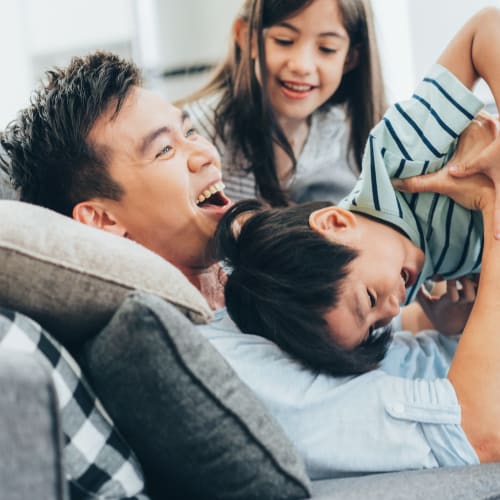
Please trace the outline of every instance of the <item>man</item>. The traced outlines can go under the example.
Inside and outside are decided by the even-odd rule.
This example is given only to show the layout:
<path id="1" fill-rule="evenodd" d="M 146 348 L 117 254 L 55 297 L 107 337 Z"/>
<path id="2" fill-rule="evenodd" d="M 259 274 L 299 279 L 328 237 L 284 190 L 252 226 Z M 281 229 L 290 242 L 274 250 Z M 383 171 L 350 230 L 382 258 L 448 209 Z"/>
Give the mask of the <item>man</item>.
<path id="1" fill-rule="evenodd" d="M 136 68 L 112 55 L 98 53 L 83 59 L 75 59 L 67 69 L 51 72 L 49 82 L 36 94 L 32 104 L 2 136 L 1 141 L 12 163 L 12 174 L 21 191 L 22 199 L 58 210 L 84 223 L 133 239 L 153 250 L 180 268 L 217 309 L 224 303 L 218 268 L 211 258 L 208 249 L 217 222 L 228 206 L 228 201 L 221 191 L 219 161 L 215 148 L 192 129 L 188 118 L 158 96 L 142 88 Z M 473 372 L 477 374 L 474 380 L 484 382 L 479 361 L 472 367 L 461 359 L 452 365 L 455 381 L 445 378 L 456 345 L 445 345 L 433 336 L 415 337 L 403 334 L 397 338 L 383 368 L 357 378 L 337 379 L 309 372 L 282 353 L 277 347 L 261 338 L 238 333 L 220 310 L 220 321 L 201 330 L 259 396 L 282 425 L 302 455 L 312 478 L 328 477 L 348 471 L 394 470 L 495 460 L 500 457 L 500 439 L 495 431 L 500 411 L 493 403 L 491 412 L 481 409 L 483 402 L 470 395 L 478 391 L 464 383 Z M 484 301 L 478 300 L 471 318 L 481 324 L 499 312 L 484 313 Z M 483 345 L 478 332 L 469 333 L 466 328 L 463 338 L 475 346 Z M 493 295 L 497 284 L 486 281 L 484 296 Z M 500 250 L 488 243 L 487 259 L 493 259 Z M 493 195 L 487 191 L 479 197 L 483 208 Z M 459 425 L 462 412 L 465 427 Z M 488 343 L 494 336 L 487 331 Z"/>

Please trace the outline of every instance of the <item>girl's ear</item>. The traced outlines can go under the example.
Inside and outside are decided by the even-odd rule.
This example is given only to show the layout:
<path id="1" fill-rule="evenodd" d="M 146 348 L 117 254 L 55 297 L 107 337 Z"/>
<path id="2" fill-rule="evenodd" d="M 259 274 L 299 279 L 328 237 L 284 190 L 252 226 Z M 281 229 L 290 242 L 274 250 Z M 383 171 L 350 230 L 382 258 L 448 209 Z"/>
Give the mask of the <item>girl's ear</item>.
<path id="1" fill-rule="evenodd" d="M 234 38 L 239 47 L 242 52 L 248 51 L 248 47 L 249 39 L 248 41 L 249 31 L 248 22 L 241 17 L 237 17 L 233 24 L 232 30 Z M 251 58 L 255 59 L 257 55 L 256 41 L 252 39 L 251 48 Z"/>
<path id="2" fill-rule="evenodd" d="M 354 214 L 342 208 L 334 206 L 328 206 L 311 213 L 309 217 L 309 227 L 328 239 L 332 239 L 337 240 L 341 244 L 357 226 L 357 220 Z"/>
<path id="3" fill-rule="evenodd" d="M 343 74 L 348 73 L 357 67 L 359 63 L 360 54 L 360 50 L 359 46 L 354 46 L 349 49 L 348 54 L 344 63 Z"/>
<path id="4" fill-rule="evenodd" d="M 73 208 L 72 217 L 76 220 L 82 223 L 111 233 L 120 236 L 126 236 L 126 230 L 122 225 L 118 223 L 112 213 L 107 210 L 102 204 L 95 200 L 89 200 L 78 204 Z"/>

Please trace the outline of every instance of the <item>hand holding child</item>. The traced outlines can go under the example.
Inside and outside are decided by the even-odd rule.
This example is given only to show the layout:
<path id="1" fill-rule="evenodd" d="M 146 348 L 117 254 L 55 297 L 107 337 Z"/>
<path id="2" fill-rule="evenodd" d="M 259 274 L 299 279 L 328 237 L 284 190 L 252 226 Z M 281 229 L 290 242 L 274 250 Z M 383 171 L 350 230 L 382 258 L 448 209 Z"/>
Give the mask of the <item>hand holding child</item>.
<path id="1" fill-rule="evenodd" d="M 462 135 L 460 139 L 456 153 L 451 159 L 449 163 L 449 174 L 454 177 L 459 178 L 467 177 L 477 174 L 483 174 L 490 178 L 494 185 L 495 189 L 495 201 L 494 232 L 496 239 L 500 239 L 500 148 L 499 125 L 498 119 L 491 116 L 485 113 L 480 113 Z"/>

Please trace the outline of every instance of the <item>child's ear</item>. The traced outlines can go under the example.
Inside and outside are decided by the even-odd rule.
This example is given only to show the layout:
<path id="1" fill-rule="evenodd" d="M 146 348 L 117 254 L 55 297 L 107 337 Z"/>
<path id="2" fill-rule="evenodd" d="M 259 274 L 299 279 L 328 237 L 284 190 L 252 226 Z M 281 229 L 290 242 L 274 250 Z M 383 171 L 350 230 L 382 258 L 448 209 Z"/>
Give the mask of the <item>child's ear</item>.
<path id="1" fill-rule="evenodd" d="M 359 46 L 354 46 L 349 49 L 349 50 L 348 54 L 344 63 L 343 74 L 345 74 L 351 71 L 357 67 L 359 63 L 360 54 L 360 50 Z"/>
<path id="2" fill-rule="evenodd" d="M 95 200 L 89 200 L 78 204 L 73 208 L 72 215 L 74 219 L 82 223 L 111 233 L 120 236 L 126 236 L 126 229 L 120 224 L 117 221 L 111 212 L 106 209 L 102 204 Z"/>
<path id="3" fill-rule="evenodd" d="M 232 28 L 233 36 L 241 50 L 243 52 L 247 51 L 249 42 L 248 38 L 249 36 L 249 31 L 248 22 L 241 17 L 238 17 L 234 22 Z M 251 56 L 254 60 L 256 58 L 257 54 L 256 40 L 252 40 L 251 47 Z"/>
<path id="4" fill-rule="evenodd" d="M 344 236 L 348 234 L 351 230 L 356 228 L 357 223 L 354 214 L 342 208 L 334 206 L 330 206 L 316 210 L 309 215 L 309 227 L 328 239 L 333 238 L 342 242 Z"/>

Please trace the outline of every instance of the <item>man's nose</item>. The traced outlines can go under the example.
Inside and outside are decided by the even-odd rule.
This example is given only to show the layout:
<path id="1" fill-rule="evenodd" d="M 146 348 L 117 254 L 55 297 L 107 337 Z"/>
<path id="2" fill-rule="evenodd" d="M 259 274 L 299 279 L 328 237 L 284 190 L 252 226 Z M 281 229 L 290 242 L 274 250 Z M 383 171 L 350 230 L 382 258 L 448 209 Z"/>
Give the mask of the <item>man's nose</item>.
<path id="1" fill-rule="evenodd" d="M 214 146 L 210 144 L 195 144 L 191 149 L 189 153 L 187 164 L 190 171 L 194 173 L 206 166 L 215 165 L 219 167 L 218 154 Z"/>

